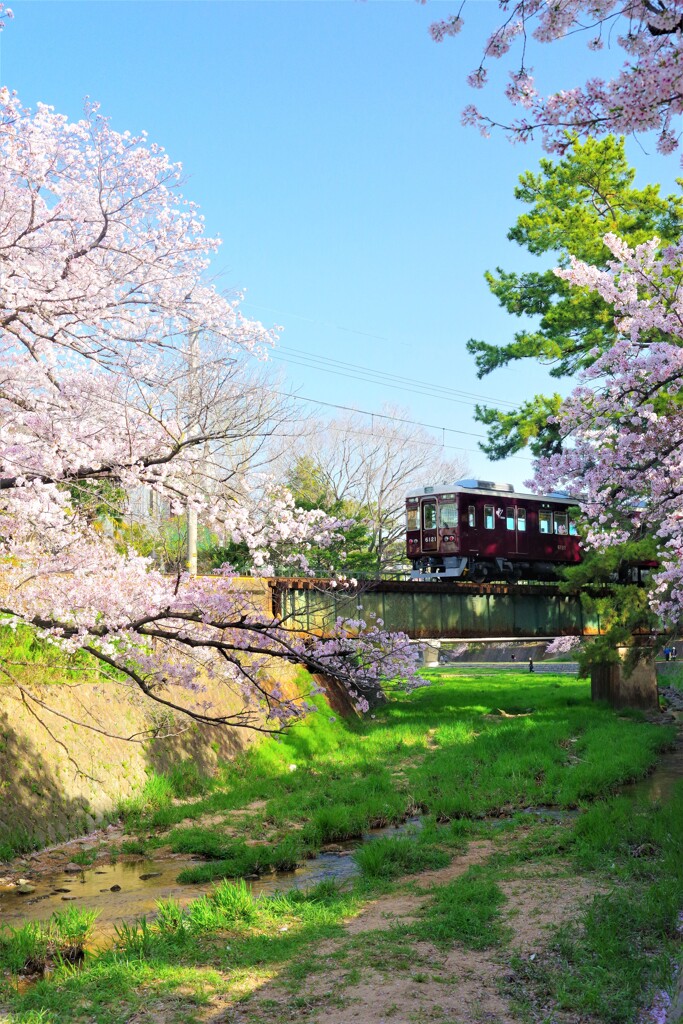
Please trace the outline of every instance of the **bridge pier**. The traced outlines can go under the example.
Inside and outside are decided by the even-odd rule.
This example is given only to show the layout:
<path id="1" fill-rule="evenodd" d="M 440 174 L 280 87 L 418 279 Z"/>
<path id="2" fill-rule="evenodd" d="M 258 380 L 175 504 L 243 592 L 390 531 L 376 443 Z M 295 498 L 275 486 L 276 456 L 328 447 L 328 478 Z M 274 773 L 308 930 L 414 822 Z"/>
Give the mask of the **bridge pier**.
<path id="1" fill-rule="evenodd" d="M 422 647 L 422 656 L 424 667 L 434 667 L 439 665 L 439 656 L 441 644 L 439 640 L 432 640 L 423 642 Z"/>
<path id="2" fill-rule="evenodd" d="M 591 666 L 591 699 L 597 701 L 605 701 L 615 708 L 635 707 L 645 710 L 659 710 L 659 697 L 656 673 L 654 651 L 645 653 L 629 674 L 625 673 L 624 662 L 628 653 L 628 647 L 617 648 L 620 660 L 616 662 Z"/>

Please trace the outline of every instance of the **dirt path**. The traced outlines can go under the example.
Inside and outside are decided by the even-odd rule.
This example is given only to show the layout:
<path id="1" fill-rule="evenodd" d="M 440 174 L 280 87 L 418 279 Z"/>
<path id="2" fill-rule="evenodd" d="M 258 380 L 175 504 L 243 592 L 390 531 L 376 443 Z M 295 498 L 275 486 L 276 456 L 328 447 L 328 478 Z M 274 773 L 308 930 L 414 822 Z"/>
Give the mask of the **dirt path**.
<path id="1" fill-rule="evenodd" d="M 471 951 L 458 944 L 448 950 L 411 938 L 409 925 L 418 920 L 435 887 L 448 884 L 490 857 L 495 848 L 490 841 L 472 842 L 465 854 L 456 857 L 448 867 L 414 876 L 398 891 L 369 903 L 358 916 L 347 922 L 343 939 L 324 943 L 316 952 L 301 983 L 292 983 L 292 977 L 268 980 L 253 992 L 248 1001 L 238 1006 L 215 1000 L 202 1018 L 205 1024 L 288 1024 L 301 1021 L 310 1024 L 485 1024 L 521 1024 L 510 997 L 515 979 L 509 965 L 513 953 L 532 963 L 542 954 L 549 930 L 568 919 L 575 918 L 596 890 L 587 879 L 569 875 L 559 863 L 524 865 L 514 871 L 514 877 L 500 885 L 507 898 L 503 921 L 510 931 L 510 941 L 502 950 Z"/>

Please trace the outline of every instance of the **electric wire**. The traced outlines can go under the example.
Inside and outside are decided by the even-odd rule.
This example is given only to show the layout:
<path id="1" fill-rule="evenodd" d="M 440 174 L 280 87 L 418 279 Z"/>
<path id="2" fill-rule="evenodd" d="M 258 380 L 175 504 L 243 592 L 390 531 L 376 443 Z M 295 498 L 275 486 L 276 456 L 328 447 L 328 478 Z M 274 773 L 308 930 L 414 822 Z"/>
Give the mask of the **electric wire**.
<path id="1" fill-rule="evenodd" d="M 477 404 L 471 400 L 492 402 L 514 409 L 516 404 L 509 401 L 458 389 L 451 388 L 436 383 L 398 375 L 382 370 L 377 370 L 354 363 L 349 363 L 326 356 L 307 352 L 286 346 L 279 346 L 272 352 L 273 356 L 277 357 L 278 352 L 283 352 L 294 357 L 299 360 L 308 360 L 348 370 L 369 374 L 377 378 L 377 382 L 381 383 L 385 380 L 407 385 L 410 390 L 414 388 L 427 389 L 437 397 L 442 397 L 456 401 L 467 399 L 467 404 Z"/>
<path id="2" fill-rule="evenodd" d="M 289 392 L 275 391 L 273 393 L 283 398 L 312 404 L 367 416 L 373 419 L 385 419 L 404 424 L 441 432 L 445 440 L 445 433 L 452 433 L 480 439 L 486 439 L 485 435 L 476 433 L 418 421 L 385 413 L 370 411 L 351 406 L 334 403 Z M 453 450 L 464 451 L 470 454 L 482 454 L 480 449 L 446 444 L 444 440 L 440 442 L 436 438 L 433 442 L 441 447 Z M 534 460 L 524 456 L 513 455 L 507 457 L 532 464 Z"/>

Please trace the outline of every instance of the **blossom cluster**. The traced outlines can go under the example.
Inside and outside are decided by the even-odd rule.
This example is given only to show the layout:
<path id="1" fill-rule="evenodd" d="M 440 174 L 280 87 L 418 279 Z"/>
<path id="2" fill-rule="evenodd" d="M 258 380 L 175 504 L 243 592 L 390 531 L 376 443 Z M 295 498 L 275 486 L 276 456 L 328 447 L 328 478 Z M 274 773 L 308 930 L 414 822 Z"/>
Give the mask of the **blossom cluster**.
<path id="1" fill-rule="evenodd" d="M 658 565 L 651 577 L 651 600 L 655 611 L 668 623 L 677 624 L 683 611 L 683 413 L 680 398 L 683 381 L 683 296 L 679 285 L 683 277 L 683 240 L 660 252 L 657 238 L 634 249 L 610 234 L 604 240 L 615 257 L 605 271 L 575 260 L 569 268 L 555 271 L 570 283 L 597 291 L 614 308 L 619 340 L 583 373 L 583 381 L 564 401 L 557 420 L 565 442 L 563 452 L 538 461 L 533 486 L 543 491 L 564 487 L 581 500 L 589 529 L 586 543 L 598 547 L 621 543 L 649 531 L 659 543 Z"/>
<path id="2" fill-rule="evenodd" d="M 200 721 L 227 721 L 256 728 L 265 721 L 276 727 L 306 706 L 272 680 L 269 665 L 273 657 L 338 678 L 364 709 L 368 684 L 388 675 L 411 681 L 416 658 L 406 639 L 373 627 L 358 631 L 339 623 L 325 641 L 300 635 L 258 607 L 236 585 L 229 567 L 216 579 L 163 576 L 149 558 L 128 550 L 83 512 L 81 491 L 109 485 L 128 495 L 143 487 L 165 501 L 174 513 L 195 510 L 208 525 L 248 548 L 260 574 L 284 565 L 307 573 L 306 551 L 331 545 L 345 524 L 322 512 L 297 509 L 290 495 L 261 481 L 250 488 L 240 468 L 264 434 L 273 397 L 249 382 L 245 361 L 273 345 L 274 332 L 240 315 L 237 301 L 222 296 L 207 280 L 209 260 L 219 243 L 205 235 L 200 210 L 180 192 L 181 168 L 142 135 L 115 132 L 92 104 L 76 124 L 43 105 L 30 112 L 5 90 L 0 95 L 0 489 L 0 611 L 6 623 L 29 622 L 46 639 L 71 652 L 85 648 L 161 703 L 177 708 L 174 687 L 193 695 L 193 703 L 181 705 Z M 240 709 L 227 715 L 207 708 L 198 697 L 208 676 L 222 681 Z"/>
<path id="3" fill-rule="evenodd" d="M 479 89 L 486 81 L 486 60 L 506 57 L 517 42 L 520 48 L 520 64 L 512 73 L 505 93 L 511 102 L 522 105 L 528 112 L 523 118 L 503 126 L 511 139 L 525 141 L 536 131 L 541 133 L 548 151 L 563 151 L 567 144 L 567 131 L 580 137 L 596 134 L 626 134 L 649 131 L 657 132 L 657 147 L 661 153 L 670 153 L 680 145 L 676 120 L 683 111 L 683 61 L 680 50 L 683 31 L 683 0 L 667 0 L 667 4 L 654 4 L 647 0 L 564 0 L 560 3 L 547 3 L 543 0 L 498 0 L 503 20 L 485 42 L 481 63 L 468 77 L 469 84 Z M 539 43 L 551 43 L 577 33 L 588 33 L 588 50 L 600 51 L 606 39 L 623 50 L 625 61 L 612 80 L 591 76 L 585 83 L 545 95 L 537 90 L 530 68 L 525 63 L 531 39 Z M 437 43 L 463 28 L 462 6 L 458 15 L 432 24 L 430 31 Z M 463 113 L 464 124 L 476 124 L 485 135 L 496 122 L 471 105 Z"/>
<path id="4" fill-rule="evenodd" d="M 576 636 L 561 636 L 556 638 L 547 645 L 545 652 L 546 656 L 556 656 L 569 653 L 577 648 L 581 643 L 581 639 Z"/>

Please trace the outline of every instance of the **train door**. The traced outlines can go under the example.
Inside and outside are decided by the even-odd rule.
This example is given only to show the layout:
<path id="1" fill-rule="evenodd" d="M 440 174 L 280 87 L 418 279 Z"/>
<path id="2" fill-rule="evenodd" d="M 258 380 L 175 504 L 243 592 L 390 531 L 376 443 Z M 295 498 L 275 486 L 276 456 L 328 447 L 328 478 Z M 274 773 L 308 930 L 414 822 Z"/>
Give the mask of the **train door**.
<path id="1" fill-rule="evenodd" d="M 516 549 L 518 554 L 528 554 L 529 549 L 528 534 L 528 519 L 527 510 L 521 507 L 517 507 L 516 512 L 516 535 L 517 547 Z"/>
<path id="2" fill-rule="evenodd" d="M 507 506 L 505 510 L 505 518 L 507 538 L 506 550 L 511 554 L 528 554 L 527 528 L 527 518 L 526 509 L 517 506 Z"/>
<path id="3" fill-rule="evenodd" d="M 435 500 L 424 500 L 422 504 L 421 530 L 422 550 L 428 552 L 437 550 L 437 508 Z"/>

